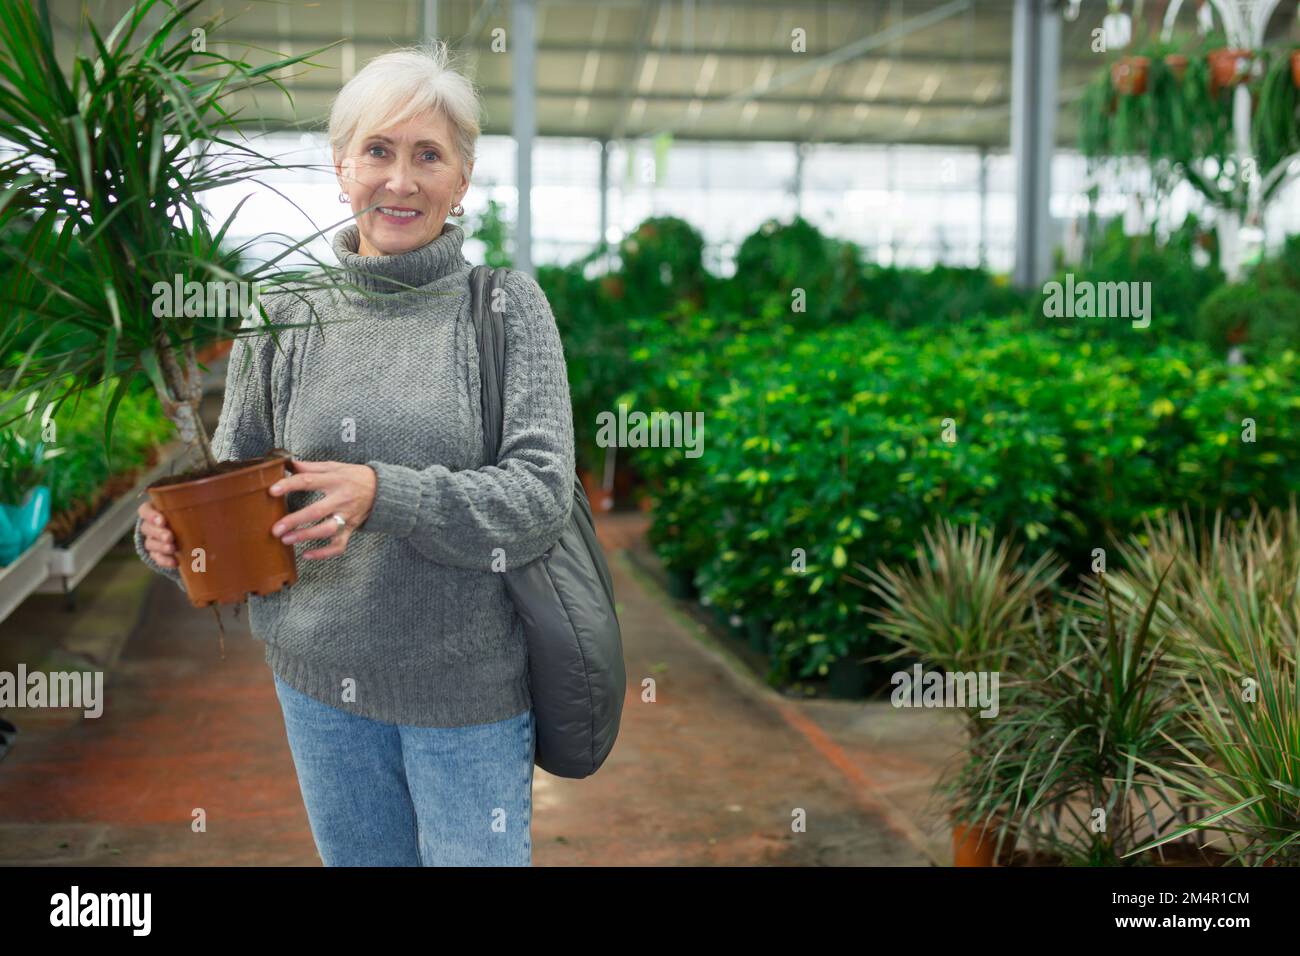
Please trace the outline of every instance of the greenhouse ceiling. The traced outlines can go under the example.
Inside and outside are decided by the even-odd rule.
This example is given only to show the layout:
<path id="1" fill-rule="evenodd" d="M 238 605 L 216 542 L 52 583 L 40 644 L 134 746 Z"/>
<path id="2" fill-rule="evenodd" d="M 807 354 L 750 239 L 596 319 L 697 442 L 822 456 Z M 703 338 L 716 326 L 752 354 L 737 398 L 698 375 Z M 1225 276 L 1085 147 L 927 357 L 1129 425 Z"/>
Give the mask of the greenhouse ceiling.
<path id="1" fill-rule="evenodd" d="M 536 0 L 536 134 L 613 140 L 668 133 L 687 139 L 862 143 L 917 143 L 1008 147 L 1011 109 L 1011 0 Z M 218 11 L 231 20 L 207 38 L 217 51 L 256 63 L 337 43 L 314 60 L 322 69 L 305 68 L 287 83 L 297 107 L 274 95 L 262 96 L 257 112 L 284 126 L 320 129 L 338 87 L 370 58 L 397 46 L 414 44 L 429 32 L 446 39 L 466 55 L 485 102 L 484 133 L 508 134 L 512 131 L 511 55 L 499 51 L 511 31 L 510 0 L 323 0 L 245 3 L 202 2 L 189 17 L 196 26 Z M 1091 51 L 1090 34 L 1107 11 L 1104 0 L 1085 0 L 1078 19 L 1062 23 L 1058 142 L 1071 143 L 1076 135 L 1073 102 L 1102 59 Z M 49 15 L 63 50 L 70 52 L 74 28 L 83 7 L 105 33 L 129 5 L 128 0 L 48 0 Z"/>

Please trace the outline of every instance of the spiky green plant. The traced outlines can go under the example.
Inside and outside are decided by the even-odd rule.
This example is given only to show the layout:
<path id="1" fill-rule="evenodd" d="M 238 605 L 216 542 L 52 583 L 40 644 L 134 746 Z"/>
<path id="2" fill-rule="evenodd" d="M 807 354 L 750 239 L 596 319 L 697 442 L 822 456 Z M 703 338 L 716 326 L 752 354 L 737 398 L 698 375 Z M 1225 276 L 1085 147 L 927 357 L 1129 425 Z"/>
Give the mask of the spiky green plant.
<path id="1" fill-rule="evenodd" d="M 1198 819 L 1131 851 L 1131 856 L 1198 832 L 1220 833 L 1231 846 L 1231 859 L 1236 863 L 1300 865 L 1300 669 L 1296 665 L 1299 632 L 1288 628 L 1283 638 L 1291 647 L 1291 653 L 1280 660 L 1269 652 L 1277 639 L 1252 631 L 1245 641 L 1252 662 L 1249 675 L 1229 673 L 1209 654 L 1203 662 L 1205 672 L 1195 683 L 1185 682 L 1187 696 L 1195 702 L 1184 723 L 1209 749 L 1209 753 L 1194 752 L 1171 739 L 1184 759 L 1175 765 L 1151 764 L 1150 769 L 1187 797 L 1200 815 Z"/>
<path id="2" fill-rule="evenodd" d="M 983 824 L 996 832 L 999 847 L 1023 835 L 1034 847 L 1075 865 L 1119 865 L 1144 833 L 1162 833 L 1182 816 L 1178 796 L 1149 767 L 1163 765 L 1177 756 L 1175 741 L 1193 753 L 1198 745 L 1177 720 L 1188 704 L 1171 691 L 1173 680 L 1163 665 L 1165 644 L 1151 627 L 1164 578 L 1140 601 L 1127 601 L 1113 593 L 1105 574 L 1085 579 L 1084 589 L 1041 627 L 1013 681 L 1006 682 L 1000 712 L 972 749 L 963 767 L 944 784 L 945 792 L 960 796 L 956 819 Z"/>
<path id="3" fill-rule="evenodd" d="M 1066 567 L 1049 551 L 1025 568 L 1020 565 L 1022 547 L 1004 539 L 995 545 L 991 533 L 972 524 L 961 529 L 940 518 L 934 529 L 926 528 L 917 567 L 890 568 L 882 562 L 876 570 L 857 566 L 869 579 L 868 589 L 879 597 L 883 605 L 870 609 L 880 619 L 873 628 L 893 641 L 897 649 L 880 657 L 881 661 L 913 656 L 948 671 L 1002 671 L 1022 640 L 1034 632 L 1033 609 L 1049 597 L 1053 584 Z"/>
<path id="4" fill-rule="evenodd" d="M 1295 648 L 1281 638 L 1284 633 L 1300 631 L 1300 514 L 1293 500 L 1288 508 L 1253 509 L 1243 521 L 1233 522 L 1217 512 L 1210 524 L 1198 525 L 1186 514 L 1171 514 L 1156 522 L 1147 522 L 1144 531 L 1117 546 L 1124 566 L 1110 575 L 1117 591 L 1129 596 L 1150 588 L 1159 568 L 1173 564 L 1153 627 L 1171 640 L 1170 658 L 1189 674 L 1199 671 L 1207 658 L 1230 674 L 1242 675 L 1254 669 L 1252 641 L 1262 640 L 1266 657 L 1275 665 L 1285 662 L 1295 663 Z"/>
<path id="5" fill-rule="evenodd" d="M 0 4 L 0 139 L 11 152 L 0 154 L 0 236 L 22 235 L 7 252 L 24 267 L 3 292 L 0 355 L 11 356 L 13 342 L 31 343 L 16 365 L 6 361 L 4 387 L 60 405 L 70 394 L 117 380 L 105 417 L 105 448 L 111 448 L 112 421 L 119 401 L 139 375 L 147 375 L 181 437 L 199 447 L 210 465 L 215 463 L 198 411 L 203 381 L 196 354 L 207 345 L 232 336 L 275 333 L 292 325 L 231 321 L 227 309 L 202 309 L 202 315 L 156 316 L 157 288 L 188 281 L 242 284 L 231 287 L 300 295 L 315 287 L 352 288 L 335 268 L 318 262 L 313 273 L 277 269 L 281 260 L 304 249 L 319 232 L 287 247 L 270 261 L 249 269 L 240 265 L 241 250 L 221 246 L 246 197 L 217 229 L 211 228 L 201 198 L 215 188 L 252 181 L 269 170 L 292 168 L 256 151 L 242 135 L 257 119 L 239 117 L 226 108 L 228 98 L 270 84 L 289 95 L 276 74 L 321 52 L 317 50 L 256 66 L 212 51 L 201 38 L 216 34 L 226 21 L 211 17 L 196 32 L 188 17 L 200 3 L 138 0 L 105 37 L 84 11 L 69 72 L 30 0 Z M 164 21 L 152 31 L 143 26 L 152 12 L 161 12 Z M 0 424 L 13 415 L 17 401 L 0 410 Z M 75 387 L 54 396 L 70 374 Z"/>

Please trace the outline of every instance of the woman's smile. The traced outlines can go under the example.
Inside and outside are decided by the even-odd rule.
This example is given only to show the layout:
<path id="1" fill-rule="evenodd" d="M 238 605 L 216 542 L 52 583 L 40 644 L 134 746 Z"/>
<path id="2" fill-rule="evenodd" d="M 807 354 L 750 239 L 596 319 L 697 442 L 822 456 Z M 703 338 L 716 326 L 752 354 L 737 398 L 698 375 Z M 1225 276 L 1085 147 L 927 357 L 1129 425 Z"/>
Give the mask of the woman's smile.
<path id="1" fill-rule="evenodd" d="M 395 205 L 378 207 L 375 212 L 384 223 L 401 228 L 409 226 L 418 221 L 423 215 L 420 211 L 406 206 Z"/>

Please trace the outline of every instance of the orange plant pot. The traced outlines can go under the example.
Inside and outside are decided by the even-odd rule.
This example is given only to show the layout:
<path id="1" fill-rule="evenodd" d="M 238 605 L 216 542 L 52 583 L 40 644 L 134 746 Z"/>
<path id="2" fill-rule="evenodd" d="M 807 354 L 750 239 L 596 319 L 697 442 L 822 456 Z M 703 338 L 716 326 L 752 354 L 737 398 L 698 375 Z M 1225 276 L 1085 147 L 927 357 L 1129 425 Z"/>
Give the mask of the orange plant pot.
<path id="1" fill-rule="evenodd" d="M 604 489 L 601 481 L 592 471 L 580 471 L 580 480 L 589 502 L 594 513 L 610 511 L 613 505 L 612 498 Z"/>
<path id="2" fill-rule="evenodd" d="M 1177 82 L 1181 83 L 1185 76 L 1189 61 L 1188 57 L 1183 54 L 1169 54 L 1164 57 L 1164 62 Z"/>
<path id="3" fill-rule="evenodd" d="M 214 604 L 242 603 L 250 592 L 264 597 L 298 581 L 294 547 L 279 540 L 270 532 L 273 524 L 288 513 L 287 495 L 272 496 L 267 489 L 289 473 L 287 458 L 276 453 L 253 461 L 222 462 L 215 473 L 193 479 L 186 475 L 163 478 L 146 488 L 154 507 L 162 513 L 174 537 L 178 568 L 191 604 L 198 609 Z M 193 569 L 195 548 L 203 550 L 202 570 Z"/>
<path id="4" fill-rule="evenodd" d="M 1143 56 L 1128 56 L 1113 64 L 1111 74 L 1112 84 L 1118 92 L 1128 95 L 1140 95 L 1146 91 L 1148 74 L 1150 65 L 1150 58 Z"/>
<path id="5" fill-rule="evenodd" d="M 1293 84 L 1300 89 L 1300 50 L 1296 50 L 1291 55 L 1290 62 Z"/>
<path id="6" fill-rule="evenodd" d="M 983 827 L 953 822 L 953 866 L 958 867 L 992 867 L 996 864 L 994 850 L 997 839 Z"/>
<path id="7" fill-rule="evenodd" d="M 233 346 L 233 339 L 231 339 L 209 345 L 198 353 L 196 356 L 199 362 L 208 363 L 225 356 L 230 352 Z"/>
<path id="8" fill-rule="evenodd" d="M 1235 86 L 1244 81 L 1248 77 L 1252 54 L 1248 49 L 1221 48 L 1209 52 L 1208 59 L 1211 71 L 1211 84 L 1212 90 Z"/>

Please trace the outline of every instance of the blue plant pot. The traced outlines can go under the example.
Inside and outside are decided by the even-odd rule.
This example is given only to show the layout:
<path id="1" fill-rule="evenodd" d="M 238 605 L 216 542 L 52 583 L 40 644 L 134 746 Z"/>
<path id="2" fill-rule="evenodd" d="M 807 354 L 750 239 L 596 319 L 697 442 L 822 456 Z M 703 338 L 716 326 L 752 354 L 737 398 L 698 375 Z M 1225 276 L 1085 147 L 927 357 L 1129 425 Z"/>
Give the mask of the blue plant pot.
<path id="1" fill-rule="evenodd" d="M 51 499 L 49 486 L 40 485 L 28 490 L 21 504 L 15 505 L 5 504 L 0 506 L 4 513 L 10 527 L 18 536 L 19 541 L 18 552 L 20 554 L 33 544 L 47 525 L 50 517 Z"/>
<path id="2" fill-rule="evenodd" d="M 10 520 L 8 506 L 0 506 L 0 566 L 6 566 L 12 563 L 24 549 L 21 545 L 21 536 Z"/>

